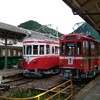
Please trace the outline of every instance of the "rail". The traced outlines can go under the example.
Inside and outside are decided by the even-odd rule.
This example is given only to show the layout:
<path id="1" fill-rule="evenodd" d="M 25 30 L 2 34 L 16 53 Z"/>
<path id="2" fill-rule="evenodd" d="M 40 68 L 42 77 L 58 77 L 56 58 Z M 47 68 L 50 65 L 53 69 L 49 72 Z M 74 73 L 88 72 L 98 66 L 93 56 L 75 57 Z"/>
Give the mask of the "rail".
<path id="1" fill-rule="evenodd" d="M 8 82 L 19 79 L 20 77 L 18 76 L 22 76 L 22 70 L 14 69 L 5 69 L 3 70 L 4 71 L 0 70 L 0 84 Z"/>
<path id="2" fill-rule="evenodd" d="M 48 90 L 47 91 L 40 94 L 36 96 L 27 98 L 11 98 L 0 96 L 0 100 L 72 100 L 73 96 L 73 85 L 71 80 L 69 80 L 55 87 Z"/>

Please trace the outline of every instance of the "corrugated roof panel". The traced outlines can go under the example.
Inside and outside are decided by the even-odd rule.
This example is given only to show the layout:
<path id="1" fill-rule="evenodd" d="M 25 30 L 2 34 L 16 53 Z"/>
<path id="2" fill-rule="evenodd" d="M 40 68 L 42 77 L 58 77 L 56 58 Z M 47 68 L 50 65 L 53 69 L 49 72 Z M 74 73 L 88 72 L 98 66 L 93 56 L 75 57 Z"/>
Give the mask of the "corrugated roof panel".
<path id="1" fill-rule="evenodd" d="M 75 14 L 76 14 L 80 16 L 81 17 L 92 26 L 96 29 L 94 30 L 97 30 L 99 33 L 100 35 L 100 0 L 63 0 L 72 10 L 74 15 Z"/>

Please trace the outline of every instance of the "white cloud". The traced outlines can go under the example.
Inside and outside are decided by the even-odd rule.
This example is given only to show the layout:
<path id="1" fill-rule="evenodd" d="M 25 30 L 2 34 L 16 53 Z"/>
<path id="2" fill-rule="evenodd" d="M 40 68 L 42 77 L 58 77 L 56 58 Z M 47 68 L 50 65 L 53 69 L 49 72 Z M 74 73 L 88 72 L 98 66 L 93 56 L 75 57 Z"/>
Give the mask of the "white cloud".
<path id="1" fill-rule="evenodd" d="M 80 16 L 74 15 L 73 14 L 70 8 L 61 0 L 0 0 L 0 22 L 2 22 L 10 24 L 16 26 L 20 24 L 21 23 L 25 22 L 29 20 L 33 20 L 38 22 L 44 25 L 48 24 L 52 24 L 56 27 L 57 26 L 59 31 L 63 33 L 68 33 L 72 32 L 72 27 L 73 27 L 75 23 L 84 21 L 79 17 Z"/>

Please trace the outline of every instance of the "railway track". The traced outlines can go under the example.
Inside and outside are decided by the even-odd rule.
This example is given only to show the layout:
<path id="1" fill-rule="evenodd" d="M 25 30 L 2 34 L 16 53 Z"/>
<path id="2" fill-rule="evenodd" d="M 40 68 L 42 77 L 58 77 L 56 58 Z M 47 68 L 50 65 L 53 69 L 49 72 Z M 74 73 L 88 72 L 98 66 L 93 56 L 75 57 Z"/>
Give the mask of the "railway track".
<path id="1" fill-rule="evenodd" d="M 5 96 L 9 95 L 10 92 L 20 86 L 22 87 L 25 86 L 23 87 L 28 86 L 28 83 L 33 83 L 33 79 L 31 79 L 21 78 L 21 79 L 9 82 L 5 83 L 6 84 L 1 84 L 1 88 L 0 93 L 1 95 Z M 32 87 L 32 84 L 31 85 Z"/>
<path id="2" fill-rule="evenodd" d="M 100 71 L 97 75 L 90 79 L 86 79 L 79 81 L 73 81 L 73 86 L 74 88 L 73 87 L 74 91 L 74 95 L 75 95 L 82 89 L 89 83 L 94 79 L 100 75 Z"/>
<path id="3" fill-rule="evenodd" d="M 24 88 L 25 89 L 33 89 L 34 88 L 39 90 L 44 91 L 51 89 L 51 88 L 56 86 L 66 81 L 58 74 L 57 75 L 41 78 L 24 78 L 24 77 L 19 79 L 19 80 L 14 81 L 6 83 L 7 84 L 3 84 L 3 87 L 4 85 L 5 89 L 3 89 L 0 91 L 3 96 L 6 96 L 10 94 L 10 92 L 20 86 Z M 83 88 L 92 80 L 84 80 L 82 81 L 77 81 L 79 82 L 75 81 L 73 83 L 73 87 L 74 95 L 75 95 Z"/>
<path id="4" fill-rule="evenodd" d="M 16 80 L 14 81 L 8 82 L 5 84 L 1 84 L 1 85 L 3 89 L 1 89 L 1 94 L 4 95 L 8 95 L 10 92 L 11 91 L 14 89 L 15 89 L 20 86 L 24 88 L 25 89 L 32 89 L 33 88 L 41 90 L 47 90 L 53 87 L 58 85 L 59 84 L 63 82 L 62 78 L 58 75 L 53 75 L 55 76 L 51 76 L 42 78 L 23 78 L 25 77 L 18 79 L 20 80 Z M 9 86 L 8 87 L 8 88 L 5 87 Z"/>
<path id="5" fill-rule="evenodd" d="M 89 80 L 85 80 L 87 81 L 81 81 L 73 82 L 73 87 L 74 95 L 75 95 L 82 89 L 91 81 Z"/>

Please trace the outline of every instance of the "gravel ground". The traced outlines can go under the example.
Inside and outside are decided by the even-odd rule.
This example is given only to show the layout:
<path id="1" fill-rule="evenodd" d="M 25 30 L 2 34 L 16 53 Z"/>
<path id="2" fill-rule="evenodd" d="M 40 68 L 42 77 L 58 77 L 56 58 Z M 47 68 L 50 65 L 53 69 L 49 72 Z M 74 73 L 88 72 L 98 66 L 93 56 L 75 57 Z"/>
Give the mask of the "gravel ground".
<path id="1" fill-rule="evenodd" d="M 38 88 L 42 89 L 42 88 L 47 90 L 48 89 L 49 89 L 63 82 L 64 81 L 62 77 L 58 74 L 59 75 L 49 76 L 51 77 L 46 77 L 42 79 L 35 79 L 34 82 L 34 88 L 40 89 Z"/>
<path id="2" fill-rule="evenodd" d="M 32 89 L 33 88 L 41 90 L 47 90 L 57 85 L 62 83 L 63 82 L 64 82 L 63 78 L 58 74 L 57 75 L 49 76 L 48 76 L 44 78 L 31 78 L 32 81 L 24 84 L 18 85 L 25 89 Z M 11 91 L 16 89 L 16 86 L 11 86 L 12 88 L 8 91 L 3 92 L 2 96 L 3 95 L 5 96 L 9 95 L 9 94 Z M 24 79 L 27 81 L 28 79 Z M 29 79 L 30 80 L 30 77 Z M 19 80 L 19 82 L 20 82 L 20 81 Z M 17 83 L 17 82 L 16 81 L 16 83 Z M 13 83 L 13 85 L 14 85 L 14 84 Z"/>

